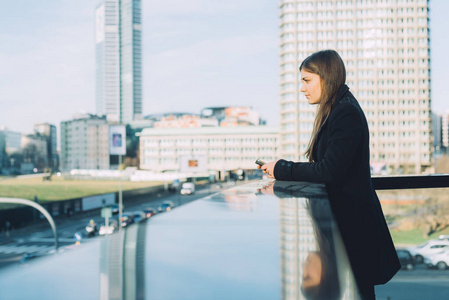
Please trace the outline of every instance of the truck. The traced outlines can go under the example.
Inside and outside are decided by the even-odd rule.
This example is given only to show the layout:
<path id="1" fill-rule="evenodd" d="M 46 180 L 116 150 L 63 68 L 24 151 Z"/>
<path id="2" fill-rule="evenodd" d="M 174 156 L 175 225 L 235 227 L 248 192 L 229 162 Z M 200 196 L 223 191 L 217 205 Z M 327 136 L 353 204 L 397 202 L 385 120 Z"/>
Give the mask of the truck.
<path id="1" fill-rule="evenodd" d="M 195 184 L 192 182 L 186 182 L 182 184 L 181 191 L 180 190 L 181 195 L 189 195 L 194 193 L 195 191 Z"/>

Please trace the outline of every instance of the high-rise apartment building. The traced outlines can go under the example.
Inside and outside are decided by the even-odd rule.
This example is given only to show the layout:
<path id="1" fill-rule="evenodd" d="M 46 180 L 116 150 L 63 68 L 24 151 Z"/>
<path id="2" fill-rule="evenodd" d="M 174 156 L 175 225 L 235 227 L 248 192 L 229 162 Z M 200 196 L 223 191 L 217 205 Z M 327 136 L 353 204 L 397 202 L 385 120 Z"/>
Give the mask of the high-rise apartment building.
<path id="1" fill-rule="evenodd" d="M 322 0 L 318 1 L 304 0 L 280 0 L 280 111 L 281 115 L 280 144 L 281 157 L 294 160 L 305 160 L 304 153 L 308 145 L 313 125 L 316 107 L 309 105 L 304 95 L 300 92 L 301 84 L 299 66 L 304 59 L 314 52 L 325 49 L 334 49 L 341 54 L 347 69 L 347 83 L 363 108 L 369 123 L 371 158 L 371 162 L 385 162 L 390 173 L 418 173 L 430 171 L 432 164 L 433 147 L 431 134 L 429 20 L 428 0 Z"/>
<path id="2" fill-rule="evenodd" d="M 106 115 L 108 121 L 127 124 L 134 120 L 142 118 L 142 84 L 141 39 L 141 0 L 104 0 L 96 7 L 96 110 L 98 115 Z"/>

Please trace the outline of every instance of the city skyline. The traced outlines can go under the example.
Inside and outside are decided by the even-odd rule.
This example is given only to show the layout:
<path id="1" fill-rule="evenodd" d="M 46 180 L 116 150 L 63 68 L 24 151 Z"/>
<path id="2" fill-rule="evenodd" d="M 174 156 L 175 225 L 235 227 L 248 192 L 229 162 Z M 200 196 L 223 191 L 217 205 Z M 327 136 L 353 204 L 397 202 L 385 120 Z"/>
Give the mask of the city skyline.
<path id="1" fill-rule="evenodd" d="M 197 0 L 186 3 L 179 1 L 155 1 L 142 3 L 143 25 L 143 115 L 171 111 L 199 112 L 203 107 L 233 105 L 253 106 L 270 125 L 279 125 L 279 74 L 278 65 L 279 19 L 278 1 L 229 1 L 225 3 Z M 0 85 L 2 109 L 0 113 L 0 124 L 12 131 L 30 133 L 36 123 L 48 122 L 59 127 L 61 121 L 72 119 L 72 115 L 80 111 L 95 113 L 95 3 L 85 0 L 74 3 L 67 1 L 51 1 L 38 4 L 32 1 L 3 4 L 6 8 L 0 18 L 0 66 Z M 445 102 L 444 86 L 449 77 L 446 71 L 449 63 L 444 54 L 449 38 L 445 28 L 449 28 L 449 22 L 444 14 L 449 5 L 446 1 L 430 1 L 431 58 L 432 78 L 432 109 L 440 114 L 449 107 Z M 26 11 L 18 9 L 24 2 L 29 4 Z M 15 12 L 24 14 L 19 18 Z"/>

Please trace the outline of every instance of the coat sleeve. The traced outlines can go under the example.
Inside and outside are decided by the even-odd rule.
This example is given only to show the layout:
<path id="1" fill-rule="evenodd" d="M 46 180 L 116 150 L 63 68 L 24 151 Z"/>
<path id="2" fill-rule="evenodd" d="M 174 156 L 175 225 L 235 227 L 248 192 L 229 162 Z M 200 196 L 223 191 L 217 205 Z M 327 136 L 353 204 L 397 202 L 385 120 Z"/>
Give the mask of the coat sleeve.
<path id="1" fill-rule="evenodd" d="M 364 121 L 361 116 L 361 112 L 354 106 L 349 103 L 340 103 L 334 110 L 329 118 L 327 126 L 329 131 L 327 141 L 324 145 L 324 155 L 320 161 L 309 163 L 305 163 L 280 160 L 276 163 L 274 170 L 274 177 L 279 180 L 288 180 L 303 181 L 323 183 L 337 183 L 344 179 L 350 169 L 355 159 L 360 156 L 362 150 Z"/>

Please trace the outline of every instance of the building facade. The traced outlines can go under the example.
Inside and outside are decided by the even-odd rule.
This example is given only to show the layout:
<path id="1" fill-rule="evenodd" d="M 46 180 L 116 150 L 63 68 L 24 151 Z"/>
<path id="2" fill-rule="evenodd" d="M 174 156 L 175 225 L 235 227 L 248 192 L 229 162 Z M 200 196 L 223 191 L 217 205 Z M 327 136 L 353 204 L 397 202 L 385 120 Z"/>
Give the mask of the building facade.
<path id="1" fill-rule="evenodd" d="M 35 132 L 46 139 L 47 143 L 48 167 L 53 170 L 57 170 L 59 166 L 59 160 L 57 150 L 57 137 L 56 126 L 51 124 L 45 123 L 37 124 L 34 127 Z"/>
<path id="2" fill-rule="evenodd" d="M 449 110 L 446 110 L 444 114 L 442 114 L 441 119 L 441 144 L 442 148 L 445 153 L 448 153 L 449 145 Z"/>
<path id="3" fill-rule="evenodd" d="M 142 117 L 142 73 L 141 50 L 141 0 L 104 0 L 96 7 L 96 105 L 97 115 L 106 115 L 108 121 L 126 124 Z"/>
<path id="4" fill-rule="evenodd" d="M 9 155 L 16 152 L 21 151 L 21 147 L 22 133 L 11 131 L 5 127 L 1 126 L 0 127 L 0 132 L 4 135 L 6 144 L 5 146 L 5 150 L 8 155 Z"/>
<path id="5" fill-rule="evenodd" d="M 105 117 L 100 117 L 92 115 L 78 115 L 73 120 L 61 122 L 61 171 L 69 171 L 73 169 L 110 169 L 109 141 L 109 126 Z"/>
<path id="6" fill-rule="evenodd" d="M 278 128 L 265 126 L 241 126 L 237 127 L 211 127 L 189 128 L 165 128 L 161 129 L 153 128 L 144 129 L 140 134 L 140 168 L 157 172 L 168 171 L 178 171 L 182 169 L 181 163 L 184 157 L 197 157 L 205 160 L 207 171 L 229 171 L 241 169 L 256 169 L 255 160 L 259 158 L 267 162 L 275 160 L 278 156 Z"/>
<path id="7" fill-rule="evenodd" d="M 0 174 L 3 173 L 3 169 L 4 169 L 7 167 L 8 163 L 8 158 L 6 152 L 6 136 L 1 130 L 0 133 Z"/>
<path id="8" fill-rule="evenodd" d="M 48 156 L 49 158 L 48 152 L 47 141 L 46 137 L 42 136 L 39 134 L 31 134 L 27 135 L 22 135 L 21 141 L 22 155 L 23 155 L 22 160 L 20 167 L 22 173 L 43 172 L 45 168 L 49 167 Z"/>
<path id="9" fill-rule="evenodd" d="M 435 158 L 440 154 L 443 152 L 442 141 L 442 116 L 434 113 L 432 113 L 432 132 L 433 138 L 434 154 Z"/>
<path id="10" fill-rule="evenodd" d="M 431 133 L 429 20 L 428 0 L 346 0 L 342 1 L 328 0 L 317 1 L 305 0 L 280 0 L 280 7 L 280 153 L 283 158 L 305 161 L 304 153 L 307 148 L 312 130 L 316 107 L 309 105 L 304 95 L 300 93 L 301 83 L 298 67 L 304 59 L 315 51 L 326 49 L 334 49 L 339 52 L 345 63 L 347 71 L 347 83 L 363 108 L 369 123 L 371 158 L 371 162 L 383 162 L 387 164 L 389 173 L 418 173 L 431 171 L 432 166 L 433 146 Z"/>
<path id="11" fill-rule="evenodd" d="M 16 166 L 20 166 L 21 161 L 22 143 L 22 134 L 17 132 L 10 131 L 5 126 L 0 126 L 0 169 L 4 172 L 3 170 L 10 169 Z"/>

